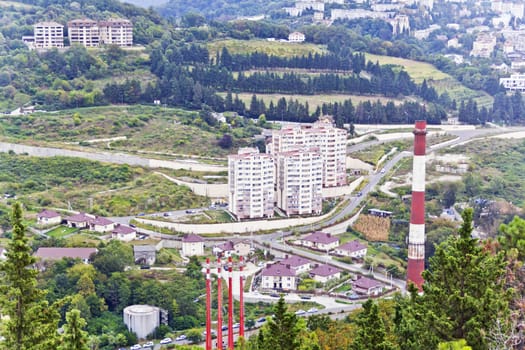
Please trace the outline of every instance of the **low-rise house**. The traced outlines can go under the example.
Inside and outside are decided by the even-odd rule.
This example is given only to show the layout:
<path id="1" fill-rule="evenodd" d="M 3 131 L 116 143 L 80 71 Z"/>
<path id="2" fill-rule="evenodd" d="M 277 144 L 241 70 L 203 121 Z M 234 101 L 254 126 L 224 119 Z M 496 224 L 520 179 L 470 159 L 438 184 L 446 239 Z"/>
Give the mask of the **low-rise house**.
<path id="1" fill-rule="evenodd" d="M 303 273 L 308 272 L 311 268 L 311 262 L 307 259 L 302 257 L 296 256 L 290 256 L 286 255 L 285 259 L 281 260 L 280 264 L 287 266 L 293 271 L 294 271 L 295 275 L 299 275 Z"/>
<path id="2" fill-rule="evenodd" d="M 352 283 L 352 289 L 355 293 L 362 294 L 370 296 L 376 296 L 381 294 L 383 290 L 383 285 L 379 282 L 375 280 L 365 277 L 361 277 Z"/>
<path id="3" fill-rule="evenodd" d="M 246 256 L 250 254 L 251 250 L 251 245 L 249 240 L 242 240 L 234 239 L 228 241 L 224 243 L 213 247 L 213 254 L 223 257 L 229 257 L 233 255 L 242 256 Z"/>
<path id="4" fill-rule="evenodd" d="M 333 236 L 329 233 L 319 232 L 315 232 L 301 239 L 301 245 L 307 247 L 318 250 L 325 251 L 330 251 L 336 248 L 339 244 L 339 237 Z"/>
<path id="5" fill-rule="evenodd" d="M 196 234 L 186 234 L 182 239 L 182 255 L 185 256 L 204 255 L 204 239 Z"/>
<path id="6" fill-rule="evenodd" d="M 154 245 L 134 245 L 133 247 L 134 255 L 134 259 L 136 264 L 147 265 L 152 265 L 155 263 L 156 257 L 156 249 Z"/>
<path id="7" fill-rule="evenodd" d="M 367 246 L 363 244 L 357 240 L 353 240 L 344 244 L 340 246 L 335 249 L 335 254 L 340 256 L 349 257 L 357 259 L 360 259 L 365 257 L 367 253 Z"/>
<path id="8" fill-rule="evenodd" d="M 288 39 L 289 42 L 294 42 L 298 43 L 306 41 L 305 40 L 305 36 L 303 33 L 299 32 L 293 32 L 289 34 Z"/>
<path id="9" fill-rule="evenodd" d="M 108 219 L 103 217 L 97 216 L 89 222 L 89 224 L 90 230 L 102 233 L 110 232 L 115 228 L 116 224 L 112 221 Z"/>
<path id="10" fill-rule="evenodd" d="M 276 263 L 271 265 L 266 266 L 261 273 L 262 277 L 261 285 L 263 289 L 270 290 L 278 290 L 276 291 L 286 290 L 290 291 L 292 290 L 296 290 L 296 285 L 297 281 L 295 272 L 291 269 L 289 265 L 285 265 L 280 263 Z"/>
<path id="11" fill-rule="evenodd" d="M 92 215 L 84 213 L 83 214 L 82 212 L 65 218 L 66 222 L 69 227 L 80 228 L 89 228 L 90 221 L 96 218 Z"/>
<path id="12" fill-rule="evenodd" d="M 37 224 L 43 226 L 57 225 L 61 223 L 62 219 L 61 215 L 55 211 L 46 209 L 43 209 L 37 216 Z"/>
<path id="13" fill-rule="evenodd" d="M 122 225 L 118 224 L 112 231 L 112 239 L 116 239 L 121 241 L 128 242 L 133 240 L 136 239 L 137 233 L 135 229 L 125 225 Z"/>
<path id="14" fill-rule="evenodd" d="M 48 260 L 59 260 L 63 258 L 81 259 L 85 263 L 89 263 L 90 257 L 99 251 L 95 248 L 74 248 L 52 247 L 41 247 L 35 252 L 34 256 L 39 259 L 43 261 Z"/>
<path id="15" fill-rule="evenodd" d="M 319 266 L 315 268 L 310 271 L 310 275 L 314 280 L 318 282 L 325 283 L 331 280 L 335 279 L 339 279 L 341 276 L 341 270 L 337 268 L 333 267 L 329 265 L 319 265 Z"/>

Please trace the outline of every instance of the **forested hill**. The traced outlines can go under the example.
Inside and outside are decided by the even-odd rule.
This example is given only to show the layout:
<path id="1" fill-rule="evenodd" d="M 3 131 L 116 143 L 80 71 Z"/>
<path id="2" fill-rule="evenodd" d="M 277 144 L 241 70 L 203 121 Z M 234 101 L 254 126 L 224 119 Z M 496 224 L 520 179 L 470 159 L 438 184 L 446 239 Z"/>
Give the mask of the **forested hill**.
<path id="1" fill-rule="evenodd" d="M 112 17 L 122 17 L 131 20 L 134 24 L 134 44 L 146 44 L 161 36 L 163 32 L 163 19 L 157 12 L 114 0 L 82 0 L 73 2 L 64 0 L 21 0 L 12 2 L 12 6 L 0 9 L 0 25 L 1 33 L 7 40 L 20 40 L 23 35 L 33 35 L 33 24 L 44 21 L 55 21 L 65 25 L 69 20 L 86 17 L 95 20 L 100 20 Z M 22 4 L 17 7 L 17 3 Z"/>
<path id="2" fill-rule="evenodd" d="M 168 3 L 157 8 L 157 9 L 163 16 L 181 18 L 187 13 L 197 13 L 203 15 L 208 19 L 234 19 L 240 16 L 271 15 L 272 11 L 276 11 L 287 5 L 292 5 L 294 1 L 278 0 L 189 0 L 170 0 Z"/>

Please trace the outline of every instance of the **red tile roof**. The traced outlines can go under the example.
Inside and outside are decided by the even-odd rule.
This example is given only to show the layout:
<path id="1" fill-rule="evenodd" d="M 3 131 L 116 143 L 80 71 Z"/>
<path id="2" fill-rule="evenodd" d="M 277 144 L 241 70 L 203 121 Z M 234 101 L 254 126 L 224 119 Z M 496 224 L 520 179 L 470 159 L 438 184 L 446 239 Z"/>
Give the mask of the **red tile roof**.
<path id="1" fill-rule="evenodd" d="M 308 260 L 302 257 L 296 256 L 290 256 L 279 262 L 284 265 L 289 265 L 293 268 L 294 268 L 308 264 L 312 263 Z"/>
<path id="2" fill-rule="evenodd" d="M 90 223 L 91 225 L 106 226 L 114 223 L 113 222 L 113 221 L 103 217 L 96 217 L 95 219 L 91 219 Z"/>
<path id="3" fill-rule="evenodd" d="M 357 288 L 366 289 L 372 288 L 375 287 L 381 287 L 382 285 L 381 283 L 375 280 L 365 277 L 361 277 L 361 278 L 353 282 L 353 286 Z"/>
<path id="4" fill-rule="evenodd" d="M 79 213 L 65 218 L 66 221 L 77 222 L 89 222 L 94 218 L 91 216 L 89 216 L 85 213 Z"/>
<path id="5" fill-rule="evenodd" d="M 291 277 L 295 277 L 295 273 L 287 266 L 280 263 L 276 263 L 266 267 L 262 272 L 262 276 L 280 276 Z"/>
<path id="6" fill-rule="evenodd" d="M 303 239 L 303 240 L 318 244 L 328 244 L 336 242 L 339 242 L 339 238 L 335 236 L 333 236 L 329 233 L 326 233 L 318 231 L 319 232 L 315 232 L 308 236 L 304 238 Z"/>
<path id="7" fill-rule="evenodd" d="M 201 237 L 195 234 L 188 234 L 184 236 L 182 240 L 183 243 L 191 243 L 204 242 L 204 239 Z"/>
<path id="8" fill-rule="evenodd" d="M 64 257 L 71 258 L 89 259 L 90 255 L 99 251 L 95 248 L 72 248 L 50 247 L 40 247 L 33 256 L 40 258 L 44 260 L 58 260 L 64 258 Z"/>
<path id="9" fill-rule="evenodd" d="M 357 240 L 353 240 L 353 241 L 348 242 L 336 248 L 336 249 L 345 250 L 350 252 L 354 252 L 359 251 L 367 248 L 368 247 Z"/>
<path id="10" fill-rule="evenodd" d="M 119 234 L 127 234 L 136 233 L 136 230 L 128 226 L 124 225 L 117 225 L 112 231 L 112 233 Z"/>

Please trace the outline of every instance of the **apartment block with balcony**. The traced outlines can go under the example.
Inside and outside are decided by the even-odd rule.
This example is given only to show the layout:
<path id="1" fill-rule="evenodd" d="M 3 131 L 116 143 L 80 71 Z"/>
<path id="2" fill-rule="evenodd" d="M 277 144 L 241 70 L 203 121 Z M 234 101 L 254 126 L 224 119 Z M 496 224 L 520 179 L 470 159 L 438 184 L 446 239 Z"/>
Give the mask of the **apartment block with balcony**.
<path id="1" fill-rule="evenodd" d="M 89 19 L 77 19 L 69 21 L 67 24 L 68 30 L 68 37 L 71 45 L 75 44 L 79 44 L 86 47 L 98 47 L 100 43 L 100 32 L 99 27 L 97 21 Z"/>
<path id="2" fill-rule="evenodd" d="M 112 45 L 116 45 L 122 47 L 128 47 L 133 45 L 133 27 L 132 22 L 126 19 L 116 18 L 112 18 L 105 21 L 98 22 L 98 24 L 100 35 L 100 44 Z"/>
<path id="3" fill-rule="evenodd" d="M 274 212 L 274 184 L 275 170 L 274 159 L 272 155 L 261 153 L 255 148 L 240 148 L 237 155 L 228 155 L 228 162 L 229 209 L 239 220 L 243 219 L 254 218 L 272 217 Z"/>
<path id="4" fill-rule="evenodd" d="M 277 154 L 280 152 L 287 152 L 295 150 L 299 148 L 310 148 L 314 147 L 318 148 L 323 160 L 322 170 L 323 174 L 322 179 L 322 183 L 323 187 L 332 187 L 346 185 L 346 150 L 347 130 L 336 128 L 332 123 L 329 118 L 322 118 L 321 120 L 311 125 L 291 126 L 285 126 L 282 130 L 273 130 L 271 140 L 267 145 L 266 153 Z"/>
<path id="5" fill-rule="evenodd" d="M 288 215 L 297 215 L 320 214 L 322 211 L 322 190 L 323 168 L 323 160 L 318 148 L 304 148 L 286 152 L 281 152 L 276 154 L 277 174 L 276 186 L 277 206 L 280 208 Z"/>
<path id="6" fill-rule="evenodd" d="M 64 26 L 58 23 L 54 22 L 41 22 L 34 25 L 34 37 L 32 41 L 32 45 L 36 48 L 64 48 Z"/>

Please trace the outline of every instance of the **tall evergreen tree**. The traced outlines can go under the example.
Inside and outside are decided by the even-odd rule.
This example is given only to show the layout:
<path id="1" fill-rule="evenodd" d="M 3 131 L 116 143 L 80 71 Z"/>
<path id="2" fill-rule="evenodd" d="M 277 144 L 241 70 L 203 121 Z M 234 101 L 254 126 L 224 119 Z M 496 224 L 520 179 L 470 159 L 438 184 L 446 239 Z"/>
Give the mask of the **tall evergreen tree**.
<path id="1" fill-rule="evenodd" d="M 379 313 L 377 304 L 370 299 L 368 299 L 363 305 L 363 309 L 356 321 L 358 328 L 357 334 L 352 344 L 351 349 L 354 350 L 385 350 L 394 349 L 393 345 L 386 341 L 386 334 L 384 325 Z"/>
<path id="2" fill-rule="evenodd" d="M 89 350 L 87 343 L 88 338 L 88 334 L 82 329 L 86 326 L 86 322 L 80 315 L 80 310 L 74 309 L 66 314 L 66 323 L 64 326 L 64 333 L 62 337 L 62 341 L 57 350 Z"/>
<path id="3" fill-rule="evenodd" d="M 0 309 L 2 314 L 9 317 L 3 324 L 2 335 L 5 339 L 0 348 L 20 350 L 53 349 L 56 344 L 59 315 L 54 307 L 50 307 L 44 299 L 46 293 L 37 287 L 37 276 L 38 272 L 33 266 L 37 260 L 31 255 L 31 250 L 25 232 L 25 228 L 22 222 L 22 209 L 20 204 L 16 203 L 13 207 L 11 216 L 12 230 L 12 238 L 7 247 L 6 260 L 0 266 L 0 271 L 2 275 L 0 286 Z"/>

